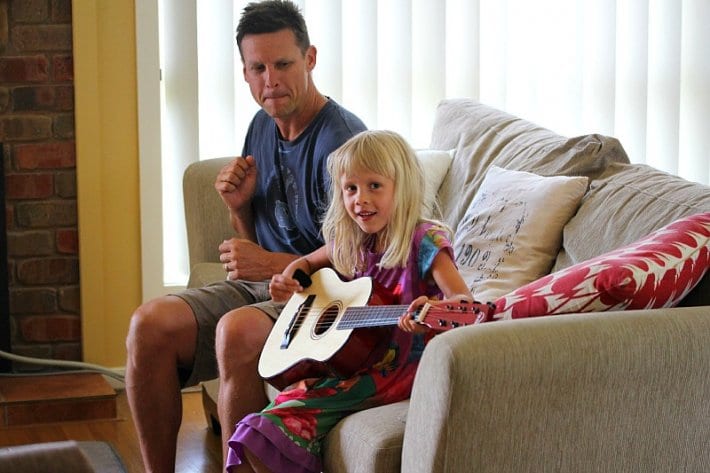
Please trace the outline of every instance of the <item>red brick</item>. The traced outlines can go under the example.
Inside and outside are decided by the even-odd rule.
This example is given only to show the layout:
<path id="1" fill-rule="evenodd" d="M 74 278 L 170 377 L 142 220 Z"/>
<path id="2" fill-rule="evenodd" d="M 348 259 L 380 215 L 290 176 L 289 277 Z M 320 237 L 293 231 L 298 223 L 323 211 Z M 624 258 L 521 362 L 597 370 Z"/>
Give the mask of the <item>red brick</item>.
<path id="1" fill-rule="evenodd" d="M 45 139 L 52 137 L 52 119 L 46 116 L 30 115 L 23 115 L 21 116 L 10 116 L 0 118 L 0 140 L 15 141 L 25 141 Z"/>
<path id="2" fill-rule="evenodd" d="M 45 315 L 41 316 L 36 316 L 22 317 L 19 321 L 19 330 L 24 341 L 37 343 L 63 341 L 80 341 L 81 331 L 80 318 L 75 315 Z"/>
<path id="3" fill-rule="evenodd" d="M 70 228 L 68 229 L 58 229 L 56 232 L 56 243 L 57 251 L 62 254 L 78 254 L 78 233 L 76 228 Z"/>
<path id="4" fill-rule="evenodd" d="M 75 144 L 74 141 L 57 141 L 59 142 L 32 144 L 15 145 L 14 149 L 14 153 L 16 164 L 20 170 L 60 168 L 74 168 L 76 164 Z"/>
<path id="5" fill-rule="evenodd" d="M 6 1 L 1 1 L 0 4 L 0 54 L 4 53 L 6 49 L 8 44 L 9 34 L 8 35 L 9 29 L 8 6 Z"/>
<path id="6" fill-rule="evenodd" d="M 73 81 L 73 55 L 63 55 L 59 54 L 52 57 L 52 75 L 55 82 L 68 82 Z"/>
<path id="7" fill-rule="evenodd" d="M 56 96 L 55 109 L 58 111 L 74 111 L 74 87 L 71 85 L 55 86 Z"/>
<path id="8" fill-rule="evenodd" d="M 14 257 L 52 255 L 55 251 L 55 244 L 52 232 L 47 230 L 39 231 L 28 231 L 8 232 L 8 257 Z"/>
<path id="9" fill-rule="evenodd" d="M 77 221 L 76 201 L 64 201 L 42 202 L 20 201 L 15 204 L 15 220 L 18 228 L 46 228 L 67 227 L 76 225 Z"/>
<path id="10" fill-rule="evenodd" d="M 10 97 L 10 93 L 7 87 L 0 87 L 0 113 L 4 113 L 9 110 Z"/>
<path id="11" fill-rule="evenodd" d="M 54 258 L 34 258 L 18 262 L 16 270 L 18 282 L 25 285 L 75 284 L 79 282 L 79 269 L 77 258 L 56 257 Z"/>
<path id="12" fill-rule="evenodd" d="M 66 199 L 72 199 L 77 197 L 77 190 L 76 173 L 71 170 L 66 172 L 57 172 L 54 176 L 54 188 L 56 196 Z"/>
<path id="13" fill-rule="evenodd" d="M 71 24 L 63 24 L 61 25 L 26 25 L 16 26 L 12 28 L 10 34 L 12 43 L 18 51 L 25 52 L 54 51 L 70 51 L 72 48 L 72 35 Z"/>
<path id="14" fill-rule="evenodd" d="M 56 290 L 47 288 L 24 288 L 16 289 L 11 287 L 10 292 L 10 312 L 13 314 L 29 314 L 52 313 L 57 311 L 57 295 Z"/>
<path id="15" fill-rule="evenodd" d="M 49 111 L 54 110 L 57 99 L 56 87 L 43 85 L 44 86 L 37 86 L 17 87 L 11 90 L 13 111 L 37 111 L 44 110 Z"/>
<path id="16" fill-rule="evenodd" d="M 0 82 L 5 84 L 12 83 L 39 82 L 45 82 L 49 80 L 48 68 L 49 64 L 47 57 L 43 55 L 34 55 L 32 56 L 24 56 L 0 57 Z"/>
<path id="17" fill-rule="evenodd" d="M 51 18 L 53 22 L 58 23 L 70 23 L 72 20 L 72 5 L 71 0 L 51 0 Z"/>
<path id="18" fill-rule="evenodd" d="M 6 185 L 6 197 L 12 199 L 37 199 L 51 197 L 54 193 L 54 180 L 52 174 L 13 174 L 5 177 Z"/>
<path id="19" fill-rule="evenodd" d="M 15 22 L 26 23 L 35 23 L 46 22 L 49 18 L 49 4 L 48 0 L 23 0 L 11 2 L 11 11 L 12 17 Z"/>
<path id="20" fill-rule="evenodd" d="M 18 355 L 33 358 L 46 359 L 51 358 L 52 354 L 51 344 L 29 344 L 21 343 L 19 339 L 12 342 L 12 352 Z M 13 362 L 13 369 L 22 373 L 36 372 L 46 370 L 46 366 L 41 364 Z"/>
<path id="21" fill-rule="evenodd" d="M 60 310 L 71 313 L 80 313 L 80 289 L 78 285 L 73 287 L 66 287 L 60 288 L 58 293 L 59 295 L 58 301 Z"/>
<path id="22" fill-rule="evenodd" d="M 5 207 L 6 223 L 6 228 L 8 231 L 14 229 L 15 225 L 14 224 L 14 206 L 6 203 Z"/>
<path id="23" fill-rule="evenodd" d="M 81 361 L 82 359 L 82 347 L 80 343 L 59 343 L 53 347 L 53 354 L 52 358 L 60 360 Z"/>
<path id="24" fill-rule="evenodd" d="M 73 113 L 55 114 L 53 121 L 53 134 L 56 138 L 63 139 L 73 139 L 75 135 L 74 117 Z"/>

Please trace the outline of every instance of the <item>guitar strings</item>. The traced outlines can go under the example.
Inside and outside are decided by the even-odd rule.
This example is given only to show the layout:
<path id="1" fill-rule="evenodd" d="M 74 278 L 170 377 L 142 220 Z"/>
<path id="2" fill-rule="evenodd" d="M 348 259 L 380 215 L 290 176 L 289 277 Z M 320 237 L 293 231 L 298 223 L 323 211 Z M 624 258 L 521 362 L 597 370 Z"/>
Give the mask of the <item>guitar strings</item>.
<path id="1" fill-rule="evenodd" d="M 293 323 L 292 330 L 298 331 L 305 327 L 311 327 L 317 331 L 321 331 L 325 327 L 336 325 L 336 329 L 347 329 L 391 325 L 396 324 L 398 318 L 405 312 L 408 307 L 404 305 L 382 306 L 356 306 L 348 307 L 341 313 L 341 308 L 332 305 L 314 305 L 307 308 L 301 307 L 295 316 L 298 320 Z M 430 305 L 426 313 L 436 319 L 436 314 L 446 315 L 448 319 L 453 319 L 452 315 L 472 313 L 464 308 L 460 310 L 444 309 Z M 461 320 L 462 325 L 470 325 L 471 321 Z"/>

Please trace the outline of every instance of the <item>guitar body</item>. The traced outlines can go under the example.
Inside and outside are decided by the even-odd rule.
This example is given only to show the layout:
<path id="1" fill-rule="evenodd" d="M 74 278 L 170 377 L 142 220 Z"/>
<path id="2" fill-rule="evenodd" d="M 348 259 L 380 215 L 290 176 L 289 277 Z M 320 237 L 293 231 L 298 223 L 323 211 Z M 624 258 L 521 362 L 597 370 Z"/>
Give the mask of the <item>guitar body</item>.
<path id="1" fill-rule="evenodd" d="M 268 337 L 259 361 L 258 371 L 267 382 L 281 390 L 294 382 L 305 378 L 335 375 L 348 376 L 363 367 L 376 362 L 379 353 L 383 354 L 382 342 L 388 342 L 387 335 L 393 327 L 381 327 L 354 329 L 335 329 L 345 309 L 349 307 L 367 305 L 372 291 L 372 281 L 368 278 L 360 278 L 344 283 L 332 269 L 325 268 L 311 275 L 312 283 L 305 291 L 293 295 L 287 303 Z"/>
<path id="2" fill-rule="evenodd" d="M 342 281 L 334 270 L 326 267 L 311 275 L 312 284 L 302 292 L 294 294 L 286 304 L 267 339 L 259 361 L 258 371 L 263 378 L 278 389 L 282 389 L 297 381 L 311 377 L 335 376 L 348 377 L 361 369 L 371 366 L 382 358 L 388 346 L 391 332 L 402 314 L 408 309 L 408 305 L 388 305 L 366 306 L 372 294 L 372 281 L 367 276 L 347 282 Z M 466 300 L 454 301 L 427 302 L 412 315 L 414 320 L 438 332 L 458 327 L 477 324 L 490 319 L 495 309 L 495 305 Z"/>

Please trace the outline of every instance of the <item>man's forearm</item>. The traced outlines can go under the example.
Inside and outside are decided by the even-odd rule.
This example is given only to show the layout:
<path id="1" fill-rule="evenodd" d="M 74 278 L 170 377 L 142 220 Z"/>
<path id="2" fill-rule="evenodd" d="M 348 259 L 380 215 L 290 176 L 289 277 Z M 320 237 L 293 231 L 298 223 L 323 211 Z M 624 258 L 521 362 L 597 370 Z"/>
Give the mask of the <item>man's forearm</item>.
<path id="1" fill-rule="evenodd" d="M 246 239 L 256 243 L 257 241 L 255 228 L 252 217 L 251 209 L 240 211 L 241 212 L 230 211 L 230 221 L 233 229 L 238 237 Z"/>

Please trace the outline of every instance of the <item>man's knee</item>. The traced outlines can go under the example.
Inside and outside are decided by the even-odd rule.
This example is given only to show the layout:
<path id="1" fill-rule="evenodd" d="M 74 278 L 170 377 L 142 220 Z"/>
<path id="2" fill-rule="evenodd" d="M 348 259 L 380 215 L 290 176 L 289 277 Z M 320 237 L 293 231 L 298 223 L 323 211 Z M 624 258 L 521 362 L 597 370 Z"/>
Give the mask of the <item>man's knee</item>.
<path id="1" fill-rule="evenodd" d="M 196 323 L 190 313 L 189 306 L 177 297 L 168 296 L 149 301 L 138 307 L 131 316 L 126 343 L 128 352 L 133 354 L 136 350 L 145 349 L 164 349 L 171 346 L 177 346 L 177 340 L 194 340 L 194 334 L 196 330 Z"/>
<path id="2" fill-rule="evenodd" d="M 271 318 L 262 311 L 253 307 L 243 307 L 226 313 L 218 323 L 216 333 L 216 351 L 219 359 L 228 354 L 228 358 L 237 358 L 258 356 L 273 325 Z"/>

